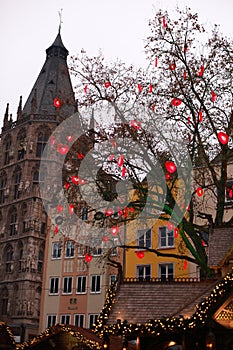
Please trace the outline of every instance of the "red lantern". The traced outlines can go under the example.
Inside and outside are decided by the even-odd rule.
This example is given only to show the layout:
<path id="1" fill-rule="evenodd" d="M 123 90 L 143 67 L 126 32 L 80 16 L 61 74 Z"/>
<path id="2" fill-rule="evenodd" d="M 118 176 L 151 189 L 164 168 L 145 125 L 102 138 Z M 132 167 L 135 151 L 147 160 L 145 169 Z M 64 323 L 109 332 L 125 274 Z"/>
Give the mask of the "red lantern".
<path id="1" fill-rule="evenodd" d="M 187 77 L 187 72 L 185 70 L 184 72 L 184 77 L 185 81 Z"/>
<path id="2" fill-rule="evenodd" d="M 183 265 L 184 270 L 187 270 L 187 262 L 188 261 L 184 260 Z"/>
<path id="3" fill-rule="evenodd" d="M 176 164 L 175 166 L 174 162 L 170 161 L 166 161 L 165 163 L 165 167 L 168 172 L 169 173 L 171 174 L 175 172 L 177 169 Z"/>
<path id="4" fill-rule="evenodd" d="M 85 256 L 85 259 L 87 263 L 91 262 L 92 258 L 92 256 L 91 255 L 87 253 Z"/>
<path id="5" fill-rule="evenodd" d="M 127 168 L 123 167 L 121 172 L 121 176 L 124 177 L 125 177 L 126 173 L 126 169 Z"/>
<path id="6" fill-rule="evenodd" d="M 222 132 L 218 132 L 217 137 L 218 135 L 218 139 L 221 144 L 226 145 L 228 142 L 229 141 L 229 137 L 226 133 Z"/>
<path id="7" fill-rule="evenodd" d="M 202 65 L 198 71 L 198 76 L 201 77 L 202 77 L 202 76 L 204 72 L 204 66 Z"/>
<path id="8" fill-rule="evenodd" d="M 171 102 L 172 104 L 172 105 L 177 107 L 177 106 L 181 105 L 182 101 L 180 99 L 176 98 L 174 98 L 174 100 L 173 98 Z"/>
<path id="9" fill-rule="evenodd" d="M 173 63 L 169 65 L 170 70 L 175 70 L 176 69 L 176 65 L 177 64 Z"/>
<path id="10" fill-rule="evenodd" d="M 167 27 L 166 20 L 163 16 L 162 23 L 164 28 L 166 28 Z"/>
<path id="11" fill-rule="evenodd" d="M 144 257 L 144 252 L 140 251 L 137 251 L 136 254 L 139 259 L 143 259 Z"/>
<path id="12" fill-rule="evenodd" d="M 65 208 L 61 205 L 57 205 L 56 209 L 58 213 L 61 213 L 64 209 Z"/>
<path id="13" fill-rule="evenodd" d="M 72 176 L 71 179 L 72 183 L 74 183 L 76 185 L 80 184 L 79 183 L 79 177 L 77 176 Z"/>
<path id="14" fill-rule="evenodd" d="M 168 230 L 173 230 L 174 229 L 174 225 L 170 222 L 167 222 L 167 226 Z"/>
<path id="15" fill-rule="evenodd" d="M 152 84 L 150 84 L 148 89 L 148 93 L 152 93 L 153 88 Z"/>
<path id="16" fill-rule="evenodd" d="M 135 212 L 135 209 L 132 207 L 128 207 L 128 211 L 133 212 Z"/>
<path id="17" fill-rule="evenodd" d="M 51 139 L 50 141 L 52 146 L 54 146 L 55 142 L 55 138 L 52 134 Z"/>
<path id="18" fill-rule="evenodd" d="M 188 116 L 188 124 L 192 123 L 191 122 L 191 118 L 192 117 Z"/>
<path id="19" fill-rule="evenodd" d="M 158 58 L 155 58 L 155 67 L 159 66 L 158 65 Z"/>
<path id="20" fill-rule="evenodd" d="M 87 184 L 87 181 L 83 179 L 79 178 L 79 185 L 83 185 Z"/>
<path id="21" fill-rule="evenodd" d="M 111 86 L 111 82 L 107 81 L 109 82 L 105 82 L 104 86 L 105 84 L 105 88 L 109 88 Z"/>
<path id="22" fill-rule="evenodd" d="M 155 110 L 155 106 L 153 105 L 151 105 L 151 110 L 154 111 Z"/>
<path id="23" fill-rule="evenodd" d="M 86 84 L 84 88 L 84 93 L 87 93 L 87 90 L 88 86 Z"/>
<path id="24" fill-rule="evenodd" d="M 215 102 L 217 98 L 217 96 L 213 90 L 211 93 L 211 98 L 212 102 Z"/>
<path id="25" fill-rule="evenodd" d="M 66 139 L 68 142 L 72 142 L 74 140 L 74 136 L 72 135 L 68 135 L 67 137 L 66 135 Z"/>
<path id="26" fill-rule="evenodd" d="M 79 159 L 83 159 L 84 157 L 85 156 L 81 153 L 77 153 L 78 160 Z"/>
<path id="27" fill-rule="evenodd" d="M 128 214 L 128 209 L 129 208 L 125 207 L 124 206 L 123 213 L 124 218 L 127 218 Z"/>
<path id="28" fill-rule="evenodd" d="M 110 209 L 110 208 L 106 210 L 105 213 L 106 216 L 112 216 L 114 213 L 113 209 Z"/>
<path id="29" fill-rule="evenodd" d="M 199 186 L 196 190 L 197 195 L 200 197 L 204 194 L 204 190 L 200 187 Z"/>
<path id="30" fill-rule="evenodd" d="M 142 92 L 142 88 L 141 84 L 138 84 L 138 88 L 139 92 Z"/>
<path id="31" fill-rule="evenodd" d="M 169 180 L 171 176 L 169 175 L 171 174 L 167 173 L 165 175 L 166 180 Z"/>
<path id="32" fill-rule="evenodd" d="M 174 238 L 177 238 L 178 236 L 178 228 L 175 228 L 174 231 Z"/>
<path id="33" fill-rule="evenodd" d="M 74 205 L 73 204 L 69 204 L 69 212 L 71 215 L 74 214 Z"/>
<path id="34" fill-rule="evenodd" d="M 131 122 L 130 120 L 130 124 L 135 130 L 139 130 L 141 127 L 141 123 L 138 121 L 132 120 Z"/>
<path id="35" fill-rule="evenodd" d="M 61 100 L 59 98 L 55 98 L 54 101 L 54 105 L 56 108 L 60 108 L 62 103 L 61 104 Z"/>
<path id="36" fill-rule="evenodd" d="M 102 239 L 103 242 L 107 242 L 109 240 L 108 236 L 103 236 Z"/>
<path id="37" fill-rule="evenodd" d="M 202 122 L 203 120 L 203 116 L 202 111 L 199 111 L 198 116 L 199 114 L 199 122 Z"/>
<path id="38" fill-rule="evenodd" d="M 64 155 L 68 153 L 69 149 L 69 147 L 67 145 L 63 144 L 58 144 L 57 147 L 57 151 L 62 155 Z"/>
<path id="39" fill-rule="evenodd" d="M 64 185 L 64 186 L 66 189 L 67 191 L 69 189 L 70 185 L 70 184 L 66 182 Z"/>
<path id="40" fill-rule="evenodd" d="M 112 236 L 116 236 L 119 232 L 119 227 L 117 226 L 113 226 L 110 230 L 110 231 L 112 235 Z"/>
<path id="41" fill-rule="evenodd" d="M 123 164 L 124 160 L 124 156 L 122 155 L 120 156 L 119 157 L 117 163 L 120 168 Z"/>
<path id="42" fill-rule="evenodd" d="M 54 231 L 54 232 L 56 235 L 59 231 L 58 225 L 56 225 Z"/>

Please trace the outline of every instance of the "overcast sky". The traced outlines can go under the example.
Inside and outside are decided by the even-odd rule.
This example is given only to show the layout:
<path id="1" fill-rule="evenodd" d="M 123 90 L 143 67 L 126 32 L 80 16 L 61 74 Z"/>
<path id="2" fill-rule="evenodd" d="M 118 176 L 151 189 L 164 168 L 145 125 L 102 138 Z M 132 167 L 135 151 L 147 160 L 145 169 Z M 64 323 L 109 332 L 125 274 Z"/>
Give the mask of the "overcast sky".
<path id="1" fill-rule="evenodd" d="M 58 12 L 62 7 L 63 11 L 62 19 L 63 21 L 61 33 L 64 44 L 71 54 L 79 53 L 83 47 L 91 55 L 97 54 L 100 48 L 108 60 L 119 58 L 124 61 L 138 65 L 145 65 L 145 59 L 143 51 L 143 41 L 149 33 L 148 20 L 153 17 L 155 9 L 162 8 L 170 11 L 178 5 L 182 7 L 188 5 L 193 11 L 198 12 L 201 21 L 207 25 L 220 24 L 221 31 L 228 36 L 232 36 L 232 28 L 233 0 L 134 0 L 0 0 L 0 41 L 1 45 L 0 72 L 0 125 L 1 125 L 7 102 L 10 102 L 10 111 L 13 115 L 13 120 L 16 120 L 16 113 L 20 95 L 22 95 L 24 104 L 33 85 L 45 60 L 45 49 L 51 45 L 57 35 L 59 22 Z"/>

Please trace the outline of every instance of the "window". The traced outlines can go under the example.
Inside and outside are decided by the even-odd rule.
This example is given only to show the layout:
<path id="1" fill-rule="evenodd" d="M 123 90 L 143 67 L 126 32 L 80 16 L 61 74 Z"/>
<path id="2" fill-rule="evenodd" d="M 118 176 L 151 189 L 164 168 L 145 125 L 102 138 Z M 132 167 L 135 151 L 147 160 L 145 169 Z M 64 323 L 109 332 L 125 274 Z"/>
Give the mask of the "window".
<path id="1" fill-rule="evenodd" d="M 147 280 L 145 281 L 150 281 L 151 277 L 151 265 L 138 265 L 136 268 L 136 272 L 137 278 L 140 280 L 138 281 L 142 281 Z"/>
<path id="2" fill-rule="evenodd" d="M 43 251 L 40 250 L 38 255 L 38 259 L 37 270 L 38 272 L 42 272 L 43 266 L 43 258 L 44 256 Z"/>
<path id="3" fill-rule="evenodd" d="M 233 202 L 233 180 L 229 180 L 228 182 L 227 180 L 226 187 L 226 203 Z"/>
<path id="4" fill-rule="evenodd" d="M 12 247 L 9 247 L 6 253 L 6 272 L 9 273 L 13 272 L 13 251 Z"/>
<path id="5" fill-rule="evenodd" d="M 100 293 L 101 289 L 101 276 L 99 275 L 92 275 L 91 278 L 91 293 Z"/>
<path id="6" fill-rule="evenodd" d="M 9 229 L 10 229 L 9 235 L 12 236 L 17 234 L 17 212 L 15 208 L 13 208 L 10 213 L 10 222 L 9 226 L 10 225 Z"/>
<path id="7" fill-rule="evenodd" d="M 97 322 L 97 319 L 99 315 L 97 314 L 89 314 L 89 321 L 88 328 L 91 328 L 93 325 L 94 324 Z"/>
<path id="8" fill-rule="evenodd" d="M 1 178 L 0 183 L 0 204 L 3 204 L 5 202 L 6 190 L 7 179 L 5 176 Z"/>
<path id="9" fill-rule="evenodd" d="M 58 295 L 59 291 L 59 277 L 51 277 L 50 280 L 49 294 Z"/>
<path id="10" fill-rule="evenodd" d="M 86 285 L 87 277 L 85 276 L 78 276 L 77 279 L 77 284 L 76 293 L 78 294 L 82 294 L 86 293 Z"/>
<path id="11" fill-rule="evenodd" d="M 150 248 L 151 246 L 151 229 L 141 230 L 142 229 L 138 230 L 137 231 L 137 245 L 143 248 L 144 247 Z"/>
<path id="12" fill-rule="evenodd" d="M 48 328 L 56 324 L 57 322 L 57 316 L 53 314 L 54 315 L 47 315 L 47 328 Z"/>
<path id="13" fill-rule="evenodd" d="M 74 242 L 72 241 L 67 241 L 66 244 L 66 257 L 74 257 Z"/>
<path id="14" fill-rule="evenodd" d="M 1 306 L 2 315 L 7 315 L 8 311 L 8 290 L 5 286 L 5 288 L 3 288 L 1 295 L 2 293 L 2 308 Z"/>
<path id="15" fill-rule="evenodd" d="M 174 247 L 174 231 L 172 230 L 168 230 L 167 226 L 163 226 L 165 227 L 159 227 L 159 247 L 164 248 L 170 247 Z"/>
<path id="16" fill-rule="evenodd" d="M 65 324 L 69 325 L 70 323 L 70 315 L 61 315 L 60 320 L 61 324 Z"/>
<path id="17" fill-rule="evenodd" d="M 63 294 L 72 294 L 72 288 L 73 278 L 71 277 L 64 277 L 63 280 Z"/>
<path id="18" fill-rule="evenodd" d="M 23 248 L 20 248 L 19 253 L 19 270 L 21 273 L 23 266 Z"/>
<path id="19" fill-rule="evenodd" d="M 88 220 L 88 208 L 87 207 L 83 207 L 81 210 L 81 220 L 86 221 Z"/>
<path id="20" fill-rule="evenodd" d="M 78 247 L 78 257 L 84 257 L 87 252 L 88 254 L 89 248 L 88 246 L 85 246 L 81 244 L 79 244 Z"/>
<path id="21" fill-rule="evenodd" d="M 117 275 L 110 275 L 110 285 L 112 285 L 117 279 Z"/>
<path id="22" fill-rule="evenodd" d="M 173 263 L 165 263 L 163 264 L 159 264 L 159 276 L 161 279 L 161 281 L 173 280 L 174 276 L 174 268 Z"/>
<path id="23" fill-rule="evenodd" d="M 34 185 L 39 184 L 39 172 L 37 169 L 35 172 L 34 170 L 33 177 L 33 184 L 36 184 Z"/>
<path id="24" fill-rule="evenodd" d="M 73 316 L 75 317 L 74 318 L 75 326 L 82 327 L 84 327 L 84 316 L 85 318 L 84 314 L 77 314 Z"/>
<path id="25" fill-rule="evenodd" d="M 93 247 L 92 251 L 92 255 L 95 256 L 100 256 L 102 253 L 102 248 L 100 247 Z"/>
<path id="26" fill-rule="evenodd" d="M 57 259 L 61 258 L 61 254 L 62 246 L 61 242 L 54 242 L 52 245 L 52 257 L 53 259 Z"/>
<path id="27" fill-rule="evenodd" d="M 49 138 L 49 135 L 47 134 L 45 134 L 41 132 L 41 134 L 40 132 L 37 139 L 36 156 L 37 157 L 41 157 L 45 147 Z"/>
<path id="28" fill-rule="evenodd" d="M 14 199 L 18 199 L 20 195 L 21 189 L 21 176 L 22 176 L 21 172 L 17 172 L 15 175 L 14 180 Z"/>
<path id="29" fill-rule="evenodd" d="M 114 238 L 113 241 L 111 253 L 112 256 L 116 256 L 118 252 L 118 246 L 117 248 L 118 244 L 118 238 Z"/>
<path id="30" fill-rule="evenodd" d="M 4 165 L 5 165 L 9 164 L 10 160 L 10 152 L 11 140 L 12 139 L 8 138 L 5 143 L 5 147 L 4 158 Z"/>

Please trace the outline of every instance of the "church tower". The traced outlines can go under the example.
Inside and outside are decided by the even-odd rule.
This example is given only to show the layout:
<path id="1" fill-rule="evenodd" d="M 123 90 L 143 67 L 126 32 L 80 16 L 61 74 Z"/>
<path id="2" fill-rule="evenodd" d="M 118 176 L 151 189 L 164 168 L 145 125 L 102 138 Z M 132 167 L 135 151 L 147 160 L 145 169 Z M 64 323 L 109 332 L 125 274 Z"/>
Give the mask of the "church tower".
<path id="1" fill-rule="evenodd" d="M 46 51 L 46 60 L 23 108 L 21 96 L 15 121 L 9 111 L 9 105 L 7 105 L 1 135 L 0 184 L 0 277 L 0 320 L 5 321 L 14 331 L 18 335 L 21 342 L 38 333 L 38 328 L 40 313 L 40 303 L 42 287 L 42 278 L 45 242 L 47 229 L 47 216 L 43 206 L 39 191 L 39 167 L 41 155 L 50 135 L 59 123 L 76 112 L 74 95 L 67 65 L 68 50 L 64 46 L 59 32 L 54 42 Z"/>

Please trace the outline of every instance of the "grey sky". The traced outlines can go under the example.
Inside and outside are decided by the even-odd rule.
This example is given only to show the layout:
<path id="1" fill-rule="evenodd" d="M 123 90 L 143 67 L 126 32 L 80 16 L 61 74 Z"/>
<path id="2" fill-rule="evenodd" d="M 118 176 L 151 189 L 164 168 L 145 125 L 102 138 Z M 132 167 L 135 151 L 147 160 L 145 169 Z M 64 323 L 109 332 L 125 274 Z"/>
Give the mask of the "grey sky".
<path id="1" fill-rule="evenodd" d="M 0 78 L 0 121 L 1 127 L 7 101 L 10 103 L 10 112 L 15 120 L 19 98 L 22 94 L 24 103 L 45 60 L 45 49 L 51 45 L 57 35 L 59 20 L 58 11 L 63 8 L 63 21 L 61 33 L 64 44 L 71 54 L 79 53 L 83 47 L 91 55 L 97 54 L 100 48 L 108 60 L 120 59 L 129 63 L 133 63 L 139 66 L 145 64 L 145 57 L 143 51 L 143 41 L 149 33 L 148 20 L 153 16 L 154 10 L 160 8 L 171 10 L 175 8 L 177 4 L 182 7 L 186 5 L 199 14 L 201 21 L 209 25 L 216 23 L 220 25 L 221 31 L 229 37 L 232 33 L 232 26 L 233 0 L 164 0 L 158 1 L 152 0 L 42 0 L 0 0 L 0 35 L 1 39 Z"/>

